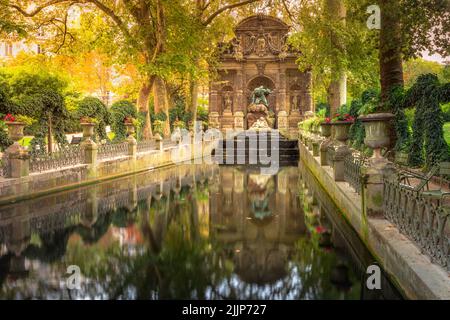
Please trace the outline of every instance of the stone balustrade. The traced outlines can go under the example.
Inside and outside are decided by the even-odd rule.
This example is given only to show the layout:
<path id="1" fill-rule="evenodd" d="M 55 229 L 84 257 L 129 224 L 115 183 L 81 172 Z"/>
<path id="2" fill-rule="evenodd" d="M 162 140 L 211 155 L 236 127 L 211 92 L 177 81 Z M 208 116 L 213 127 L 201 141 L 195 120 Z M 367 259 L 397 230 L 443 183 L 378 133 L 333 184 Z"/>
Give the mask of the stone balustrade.
<path id="1" fill-rule="evenodd" d="M 89 137 L 85 137 L 80 145 L 67 147 L 54 153 L 30 153 L 21 147 L 19 151 L 14 149 L 14 153 L 5 153 L 2 160 L 2 174 L 0 178 L 0 202 L 6 202 L 29 197 L 43 193 L 57 191 L 68 186 L 73 187 L 139 172 L 210 156 L 217 139 L 213 137 L 198 140 L 191 134 L 188 139 L 176 141 L 169 139 L 163 139 L 158 133 L 152 141 L 137 141 L 131 133 L 125 141 L 115 144 L 97 144 Z M 203 161 L 199 159 L 195 163 Z"/>

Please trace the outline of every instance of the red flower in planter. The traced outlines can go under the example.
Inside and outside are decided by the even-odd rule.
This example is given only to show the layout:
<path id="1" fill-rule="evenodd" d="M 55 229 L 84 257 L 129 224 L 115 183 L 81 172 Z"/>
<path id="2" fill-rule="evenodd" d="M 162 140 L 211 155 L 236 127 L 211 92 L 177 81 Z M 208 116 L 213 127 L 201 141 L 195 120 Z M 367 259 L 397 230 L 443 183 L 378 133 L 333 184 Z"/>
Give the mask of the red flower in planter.
<path id="1" fill-rule="evenodd" d="M 321 226 L 317 226 L 315 230 L 316 230 L 317 233 L 321 234 L 326 232 L 327 230 L 325 227 Z"/>
<path id="2" fill-rule="evenodd" d="M 132 117 L 128 116 L 126 118 L 125 116 L 124 123 L 127 124 L 133 124 L 133 120 L 134 120 Z"/>
<path id="3" fill-rule="evenodd" d="M 327 117 L 326 119 L 325 117 L 325 123 L 329 124 L 330 122 L 331 124 L 331 118 Z"/>
<path id="4" fill-rule="evenodd" d="M 7 122 L 15 122 L 15 120 L 16 120 L 14 116 L 10 114 L 8 114 L 4 117 L 4 121 Z"/>

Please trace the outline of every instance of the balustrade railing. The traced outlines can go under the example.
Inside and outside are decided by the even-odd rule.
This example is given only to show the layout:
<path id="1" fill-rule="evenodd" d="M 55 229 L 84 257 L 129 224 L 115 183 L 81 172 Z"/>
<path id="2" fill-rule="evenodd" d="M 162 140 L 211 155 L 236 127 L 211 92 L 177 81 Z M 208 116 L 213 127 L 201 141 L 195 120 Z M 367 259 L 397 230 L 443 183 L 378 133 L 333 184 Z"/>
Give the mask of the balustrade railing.
<path id="1" fill-rule="evenodd" d="M 362 180 L 362 169 L 366 164 L 366 160 L 364 156 L 357 152 L 353 152 L 344 158 L 344 177 L 345 181 L 349 183 L 352 188 L 359 194 L 361 194 L 363 181 Z"/>
<path id="2" fill-rule="evenodd" d="M 176 141 L 172 141 L 171 138 L 167 138 L 163 140 L 163 148 L 166 148 L 173 147 L 177 146 L 177 142 Z"/>
<path id="3" fill-rule="evenodd" d="M 118 157 L 127 156 L 129 151 L 129 146 L 128 142 L 120 142 L 122 143 L 107 144 L 103 144 L 99 145 L 98 149 L 98 153 L 97 156 L 98 160 L 103 160 L 109 158 L 114 158 Z"/>
<path id="4" fill-rule="evenodd" d="M 137 145 L 137 153 L 143 153 L 155 150 L 156 148 L 156 144 L 154 140 L 142 140 L 144 141 L 139 141 Z"/>
<path id="5" fill-rule="evenodd" d="M 45 152 L 30 152 L 30 162 L 29 169 L 30 173 L 40 172 L 58 169 L 75 165 L 82 164 L 84 159 L 84 151 L 81 145 L 72 145 L 66 146 L 57 151 L 49 153 Z"/>
<path id="6" fill-rule="evenodd" d="M 450 206 L 440 205 L 416 192 L 401 187 L 396 180 L 391 178 L 384 181 L 384 206 L 385 218 L 395 225 L 401 233 L 405 235 L 416 243 L 420 248 L 423 253 L 428 255 L 434 263 L 438 264 L 450 271 Z"/>

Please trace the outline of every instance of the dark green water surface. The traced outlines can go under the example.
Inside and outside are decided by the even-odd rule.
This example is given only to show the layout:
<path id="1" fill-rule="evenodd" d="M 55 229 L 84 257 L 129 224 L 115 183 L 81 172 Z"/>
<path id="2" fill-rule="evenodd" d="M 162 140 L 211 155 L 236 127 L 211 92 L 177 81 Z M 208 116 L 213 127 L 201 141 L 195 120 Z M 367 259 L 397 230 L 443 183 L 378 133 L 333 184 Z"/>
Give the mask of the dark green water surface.
<path id="1" fill-rule="evenodd" d="M 242 167 L 222 167 L 211 165 L 185 165 L 161 170 L 0 207 L 0 299 L 199 299 L 397 299 L 401 297 L 385 277 L 381 279 L 382 290 L 367 290 L 366 285 L 366 268 L 375 261 L 310 174 L 304 168 L 290 167 L 281 168 L 277 175 L 265 176 L 260 174 L 258 168 Z M 79 289 L 69 289 L 68 284 L 76 284 L 67 272 L 69 266 L 76 266 L 81 272 Z"/>

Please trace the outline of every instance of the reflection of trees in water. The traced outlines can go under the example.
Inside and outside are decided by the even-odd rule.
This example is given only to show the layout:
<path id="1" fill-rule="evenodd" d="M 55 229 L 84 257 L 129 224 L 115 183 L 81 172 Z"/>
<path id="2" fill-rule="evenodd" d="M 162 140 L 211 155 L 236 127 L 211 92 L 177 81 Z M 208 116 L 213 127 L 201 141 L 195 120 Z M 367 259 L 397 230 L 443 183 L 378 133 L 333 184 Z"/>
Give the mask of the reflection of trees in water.
<path id="1" fill-rule="evenodd" d="M 99 216 L 96 221 L 93 225 L 89 227 L 79 225 L 74 229 L 80 236 L 86 244 L 95 244 L 105 235 L 109 228 L 112 221 L 112 213 L 107 213 Z"/>
<path id="2" fill-rule="evenodd" d="M 8 273 L 10 269 L 10 263 L 12 255 L 13 254 L 7 254 L 0 257 L 0 288 L 2 288 L 4 282 L 7 277 Z"/>
<path id="3" fill-rule="evenodd" d="M 259 238 L 249 241 L 237 252 L 236 247 L 219 243 L 207 233 L 199 233 L 199 205 L 208 198 L 210 185 L 205 181 L 196 181 L 190 186 L 182 186 L 171 191 L 158 194 L 137 202 L 137 206 L 131 210 L 123 206 L 108 213 L 99 215 L 93 225 L 71 227 L 42 237 L 42 247 L 28 247 L 26 255 L 50 263 L 56 274 L 70 264 L 79 265 L 83 275 L 88 281 L 83 283 L 83 289 L 74 295 L 81 297 L 100 297 L 104 298 L 141 299 L 280 299 L 357 298 L 359 294 L 356 289 L 342 294 L 335 285 L 340 281 L 344 284 L 346 271 L 335 252 L 328 252 L 319 246 L 319 235 L 310 232 L 312 236 L 300 238 L 294 248 L 291 244 Z M 98 242 L 107 232 L 111 225 L 120 228 L 134 227 L 142 233 L 143 243 L 122 244 L 118 241 L 108 242 Z M 75 241 L 67 247 L 68 237 L 74 232 L 79 234 L 83 241 Z M 350 281 L 357 283 L 352 274 L 350 274 Z M 2 277 L 0 260 L 0 287 Z M 262 228 L 267 224 L 262 224 L 257 228 Z M 333 285 L 332 279 L 338 280 Z M 305 205 L 305 211 L 310 209 Z"/>
<path id="4" fill-rule="evenodd" d="M 39 245 L 31 244 L 26 248 L 22 254 L 22 256 L 32 259 L 38 260 L 42 262 L 46 262 L 51 263 L 59 260 L 66 254 L 67 243 L 70 236 L 73 232 L 75 228 L 73 227 L 69 227 L 64 229 L 52 231 L 52 232 L 40 235 L 41 244 Z"/>

